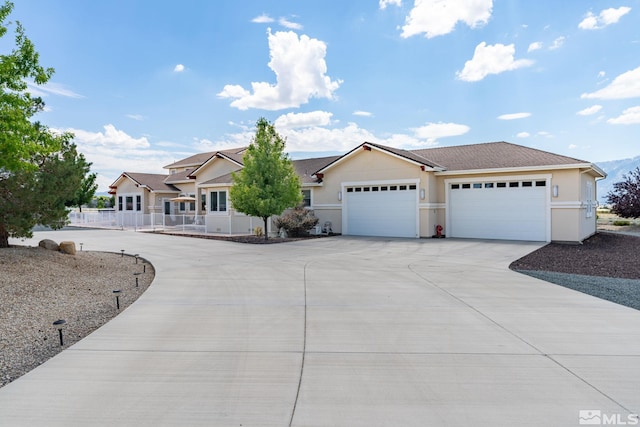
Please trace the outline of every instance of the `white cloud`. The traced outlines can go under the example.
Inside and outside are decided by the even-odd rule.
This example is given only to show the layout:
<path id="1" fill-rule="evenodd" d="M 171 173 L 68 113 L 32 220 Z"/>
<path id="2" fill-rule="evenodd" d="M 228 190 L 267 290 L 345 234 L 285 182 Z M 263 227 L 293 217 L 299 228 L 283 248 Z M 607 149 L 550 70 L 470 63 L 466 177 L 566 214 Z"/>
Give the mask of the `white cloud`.
<path id="1" fill-rule="evenodd" d="M 516 137 L 521 138 L 526 138 L 530 137 L 530 133 L 526 132 L 518 132 L 520 133 L 516 134 Z"/>
<path id="2" fill-rule="evenodd" d="M 332 113 L 323 111 L 313 111 L 315 112 L 301 113 L 288 113 L 277 118 L 274 123 L 275 126 L 278 131 L 285 129 L 289 129 L 305 127 L 320 126 L 325 126 L 330 124 L 331 122 Z"/>
<path id="3" fill-rule="evenodd" d="M 625 109 L 619 117 L 608 119 L 606 123 L 613 124 L 640 124 L 640 106 L 637 106 Z"/>
<path id="4" fill-rule="evenodd" d="M 148 148 L 150 145 L 146 137 L 134 138 L 123 132 L 125 131 L 117 130 L 113 124 L 108 124 L 103 127 L 105 132 L 93 132 L 77 129 L 67 129 L 75 134 L 76 140 L 88 145 L 111 147 L 118 147 L 126 149 L 131 148 Z"/>
<path id="5" fill-rule="evenodd" d="M 508 45 L 499 44 L 493 45 L 487 45 L 486 42 L 482 42 L 476 46 L 473 58 L 465 63 L 463 70 L 456 73 L 458 79 L 471 82 L 479 81 L 490 74 L 498 74 L 503 72 L 533 65 L 534 61 L 526 59 L 514 60 L 515 49 L 514 44 Z"/>
<path id="6" fill-rule="evenodd" d="M 504 114 L 497 117 L 497 118 L 501 120 L 512 120 L 526 118 L 531 116 L 531 113 L 527 112 L 520 112 L 522 113 L 518 113 Z"/>
<path id="7" fill-rule="evenodd" d="M 358 110 L 353 112 L 353 115 L 364 117 L 372 117 L 373 115 L 372 113 L 367 111 L 362 111 Z"/>
<path id="8" fill-rule="evenodd" d="M 27 91 L 34 96 L 41 97 L 45 97 L 49 95 L 54 95 L 66 97 L 71 98 L 84 98 L 84 96 L 76 93 L 68 88 L 61 84 L 50 82 L 43 85 L 38 85 L 32 82 L 27 82 Z"/>
<path id="9" fill-rule="evenodd" d="M 341 80 L 333 81 L 326 75 L 327 67 L 325 60 L 326 50 L 326 44 L 318 39 L 312 39 L 305 35 L 299 36 L 291 31 L 272 34 L 269 29 L 268 37 L 271 60 L 268 65 L 276 75 L 277 83 L 274 85 L 267 82 L 251 82 L 253 94 L 238 85 L 225 85 L 223 90 L 217 95 L 222 98 L 235 98 L 230 106 L 243 110 L 254 108 L 269 110 L 277 110 L 287 108 L 295 108 L 308 102 L 312 97 L 334 99 L 333 92 L 337 90 L 342 82 Z"/>
<path id="10" fill-rule="evenodd" d="M 144 118 L 142 115 L 138 114 L 127 114 L 126 117 L 137 121 L 141 121 L 145 119 Z"/>
<path id="11" fill-rule="evenodd" d="M 438 0 L 416 0 L 410 14 L 406 17 L 405 24 L 402 28 L 401 37 L 406 38 L 423 33 L 425 34 L 427 38 L 431 38 L 452 32 L 459 21 L 463 22 L 472 28 L 476 28 L 485 24 L 490 20 L 492 9 L 492 0 L 450 0 L 446 1 Z"/>
<path id="12" fill-rule="evenodd" d="M 605 71 L 601 71 L 599 72 L 598 73 L 598 77 L 601 78 L 605 77 L 606 73 Z"/>
<path id="13" fill-rule="evenodd" d="M 551 132 L 544 131 L 540 131 L 536 134 L 539 136 L 540 136 L 548 138 L 553 138 L 553 134 L 549 133 Z"/>
<path id="14" fill-rule="evenodd" d="M 580 29 L 591 30 L 601 29 L 609 25 L 617 23 L 622 17 L 631 11 L 631 8 L 622 6 L 616 9 L 610 8 L 602 10 L 599 15 L 595 15 L 591 12 L 588 12 L 584 19 L 580 22 L 578 26 Z"/>
<path id="15" fill-rule="evenodd" d="M 173 72 L 177 72 L 179 73 L 184 71 L 185 70 L 185 66 L 182 64 L 177 64 L 174 68 Z"/>
<path id="16" fill-rule="evenodd" d="M 586 116 L 595 114 L 600 111 L 603 107 L 600 105 L 598 105 L 597 104 L 579 111 L 575 114 L 579 115 Z"/>
<path id="17" fill-rule="evenodd" d="M 555 39 L 552 44 L 549 48 L 549 50 L 555 50 L 559 48 L 564 44 L 565 39 L 566 38 L 561 36 Z"/>
<path id="18" fill-rule="evenodd" d="M 274 19 L 270 17 L 266 14 L 262 14 L 252 19 L 251 22 L 256 23 L 270 23 L 274 22 Z"/>
<path id="19" fill-rule="evenodd" d="M 278 21 L 280 25 L 286 28 L 296 30 L 301 30 L 304 28 L 301 24 L 290 21 L 283 17 L 280 17 Z"/>
<path id="20" fill-rule="evenodd" d="M 622 99 L 640 97 L 640 66 L 638 68 L 628 71 L 618 76 L 607 86 L 595 92 L 582 94 L 580 98 L 587 99 Z"/>
<path id="21" fill-rule="evenodd" d="M 543 43 L 538 41 L 539 42 L 534 42 L 529 45 L 527 52 L 530 52 L 541 49 L 543 47 Z"/>
<path id="22" fill-rule="evenodd" d="M 470 129 L 469 126 L 460 124 L 439 122 L 437 123 L 428 123 L 424 126 L 410 129 L 414 132 L 414 137 L 421 139 L 426 139 L 428 142 L 433 143 L 439 138 L 462 135 L 467 133 Z"/>
<path id="23" fill-rule="evenodd" d="M 400 0 L 379 0 L 379 8 L 383 10 L 384 8 L 385 10 L 388 5 L 394 5 L 399 7 L 402 5 L 402 1 Z"/>
<path id="24" fill-rule="evenodd" d="M 78 147 L 79 152 L 83 153 L 88 161 L 92 163 L 91 170 L 103 178 L 99 182 L 99 191 L 106 191 L 105 186 L 110 184 L 124 171 L 151 173 L 166 173 L 162 166 L 173 162 L 176 158 L 176 153 L 153 149 L 146 137 L 136 138 L 129 135 L 125 132 L 117 129 L 112 124 L 104 125 L 102 133 L 72 128 L 57 130 L 72 132 L 75 136 L 74 141 Z"/>
<path id="25" fill-rule="evenodd" d="M 578 145 L 574 144 L 570 144 L 568 147 L 568 149 L 572 150 L 578 148 Z"/>

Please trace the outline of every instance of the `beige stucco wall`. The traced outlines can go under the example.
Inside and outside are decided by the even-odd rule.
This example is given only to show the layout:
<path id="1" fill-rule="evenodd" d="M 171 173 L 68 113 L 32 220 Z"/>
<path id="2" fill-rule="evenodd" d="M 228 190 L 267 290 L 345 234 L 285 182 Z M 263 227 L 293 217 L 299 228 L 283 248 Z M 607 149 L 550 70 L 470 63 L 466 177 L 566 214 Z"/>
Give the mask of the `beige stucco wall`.
<path id="1" fill-rule="evenodd" d="M 226 159 L 222 158 L 216 158 L 197 172 L 196 182 L 200 183 L 208 181 L 218 177 L 241 169 L 237 164 L 233 163 Z"/>

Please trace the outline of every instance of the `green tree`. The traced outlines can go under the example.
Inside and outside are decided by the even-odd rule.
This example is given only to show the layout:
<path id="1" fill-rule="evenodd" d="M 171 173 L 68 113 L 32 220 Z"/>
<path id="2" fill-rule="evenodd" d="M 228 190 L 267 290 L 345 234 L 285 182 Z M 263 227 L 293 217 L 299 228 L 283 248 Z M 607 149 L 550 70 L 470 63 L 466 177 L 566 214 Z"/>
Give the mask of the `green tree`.
<path id="1" fill-rule="evenodd" d="M 640 166 L 634 170 L 623 176 L 623 181 L 614 184 L 614 189 L 607 194 L 607 201 L 611 206 L 611 211 L 621 217 L 626 218 L 640 218 Z"/>
<path id="2" fill-rule="evenodd" d="M 96 173 L 88 173 L 82 181 L 73 198 L 67 202 L 67 206 L 78 207 L 80 212 L 82 212 L 82 206 L 92 202 L 93 199 L 98 186 L 95 181 L 96 181 Z M 81 154 L 78 156 L 84 161 L 84 156 Z M 89 162 L 89 166 L 91 165 Z"/>
<path id="3" fill-rule="evenodd" d="M 263 118 L 259 118 L 256 126 L 257 130 L 252 142 L 243 156 L 244 167 L 238 172 L 233 173 L 233 185 L 230 190 L 230 199 L 234 209 L 245 214 L 262 218 L 264 222 L 265 240 L 268 239 L 267 227 L 268 219 L 273 215 L 280 215 L 285 209 L 294 207 L 302 201 L 301 184 L 290 159 L 284 151 L 285 141 L 276 131 L 273 125 Z"/>
<path id="4" fill-rule="evenodd" d="M 0 171 L 36 170 L 38 166 L 33 163 L 33 156 L 37 154 L 48 154 L 58 151 L 61 147 L 61 141 L 56 138 L 46 137 L 47 129 L 38 122 L 34 122 L 30 119 L 37 113 L 44 109 L 44 104 L 41 98 L 37 97 L 33 98 L 27 90 L 27 81 L 31 80 L 36 84 L 45 84 L 54 72 L 52 68 L 45 69 L 39 65 L 39 56 L 35 49 L 33 43 L 25 36 L 23 26 L 17 21 L 15 33 L 15 48 L 9 53 L 0 55 L 0 153 Z M 13 3 L 5 2 L 0 8 L 0 38 L 4 37 L 8 30 L 5 22 L 13 9 Z"/>
<path id="5" fill-rule="evenodd" d="M 30 80 L 37 84 L 47 83 L 54 69 L 40 67 L 39 57 L 32 42 L 25 36 L 23 26 L 18 21 L 15 31 L 15 46 L 11 52 L 0 55 L 0 247 L 8 247 L 8 237 L 31 237 L 33 225 L 40 224 L 58 228 L 66 224 L 67 214 L 65 206 L 74 196 L 90 166 L 78 152 L 71 140 L 74 135 L 67 133 L 55 134 L 33 117 L 44 109 L 44 102 L 39 98 L 30 96 L 26 82 Z M 0 38 L 7 34 L 8 28 L 5 23 L 13 8 L 13 3 L 5 2 L 0 8 Z"/>

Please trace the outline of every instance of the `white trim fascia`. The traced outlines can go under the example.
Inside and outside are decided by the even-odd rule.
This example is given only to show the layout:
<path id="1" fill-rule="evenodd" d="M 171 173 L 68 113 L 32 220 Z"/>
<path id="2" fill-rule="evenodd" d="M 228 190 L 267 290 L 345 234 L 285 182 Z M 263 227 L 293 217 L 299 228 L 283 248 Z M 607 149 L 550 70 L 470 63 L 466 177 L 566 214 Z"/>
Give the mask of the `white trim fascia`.
<path id="1" fill-rule="evenodd" d="M 215 183 L 211 184 L 198 184 L 196 185 L 196 189 L 212 188 L 227 187 L 227 188 L 232 186 L 234 184 L 230 183 Z"/>
<path id="2" fill-rule="evenodd" d="M 551 208 L 554 209 L 580 209 L 584 207 L 583 203 L 580 201 L 565 201 L 561 202 L 551 202 Z"/>
<path id="3" fill-rule="evenodd" d="M 323 187 L 323 183 L 302 183 L 301 186 L 302 190 L 303 189 L 306 187 Z"/>
<path id="4" fill-rule="evenodd" d="M 312 205 L 312 207 L 310 207 L 314 210 L 331 209 L 342 209 L 343 205 L 340 203 L 337 204 L 322 204 Z"/>
<path id="5" fill-rule="evenodd" d="M 222 158 L 242 168 L 244 167 L 243 164 L 239 163 L 236 161 L 218 152 L 217 153 L 203 163 L 199 166 L 194 169 L 188 176 L 197 176 L 197 172 L 202 169 L 207 165 L 214 162 L 213 161 L 218 158 Z"/>
<path id="6" fill-rule="evenodd" d="M 446 203 L 445 203 L 426 202 L 428 203 L 423 203 L 419 204 L 419 208 L 422 209 L 446 209 Z"/>
<path id="7" fill-rule="evenodd" d="M 531 172 L 568 169 L 592 168 L 592 164 L 585 163 L 583 164 L 553 165 L 537 166 L 515 167 L 503 168 L 481 169 L 435 172 L 435 176 L 459 175 L 482 174 L 500 174 L 518 172 L 526 172 L 531 171 Z"/>

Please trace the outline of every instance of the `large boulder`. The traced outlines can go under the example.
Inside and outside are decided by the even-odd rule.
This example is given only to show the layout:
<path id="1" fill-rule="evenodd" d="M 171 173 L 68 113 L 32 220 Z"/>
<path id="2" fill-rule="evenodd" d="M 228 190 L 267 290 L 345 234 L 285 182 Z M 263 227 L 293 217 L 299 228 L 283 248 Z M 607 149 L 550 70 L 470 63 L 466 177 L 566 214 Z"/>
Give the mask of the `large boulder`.
<path id="1" fill-rule="evenodd" d="M 59 250 L 59 246 L 55 241 L 48 239 L 44 239 L 39 242 L 39 247 L 41 247 L 48 250 L 58 251 Z"/>
<path id="2" fill-rule="evenodd" d="M 62 241 L 59 246 L 61 252 L 65 253 L 66 254 L 75 255 L 76 253 L 76 247 L 74 242 L 72 241 Z"/>

